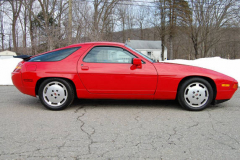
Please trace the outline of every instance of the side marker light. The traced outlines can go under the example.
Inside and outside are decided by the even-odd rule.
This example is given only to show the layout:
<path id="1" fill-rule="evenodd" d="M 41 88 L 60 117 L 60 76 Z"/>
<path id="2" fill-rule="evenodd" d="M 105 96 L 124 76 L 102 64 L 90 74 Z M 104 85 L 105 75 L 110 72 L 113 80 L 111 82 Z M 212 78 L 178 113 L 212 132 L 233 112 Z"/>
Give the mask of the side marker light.
<path id="1" fill-rule="evenodd" d="M 222 87 L 229 87 L 231 85 L 229 84 L 222 84 Z"/>

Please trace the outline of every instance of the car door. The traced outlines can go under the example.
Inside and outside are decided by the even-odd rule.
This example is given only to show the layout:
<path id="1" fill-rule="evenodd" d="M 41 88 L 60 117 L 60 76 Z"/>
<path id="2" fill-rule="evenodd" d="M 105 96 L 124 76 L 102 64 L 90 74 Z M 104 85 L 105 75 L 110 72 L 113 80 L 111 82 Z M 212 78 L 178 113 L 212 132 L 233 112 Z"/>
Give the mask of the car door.
<path id="1" fill-rule="evenodd" d="M 97 94 L 127 94 L 150 95 L 154 94 L 156 89 L 157 83 L 157 72 L 153 64 L 145 60 L 143 60 L 142 68 L 131 68 L 133 59 L 138 57 L 136 53 L 132 53 L 126 49 L 122 47 L 118 46 L 93 46 L 85 55 L 81 57 L 78 63 L 78 73 L 81 80 L 83 84 L 90 93 Z"/>

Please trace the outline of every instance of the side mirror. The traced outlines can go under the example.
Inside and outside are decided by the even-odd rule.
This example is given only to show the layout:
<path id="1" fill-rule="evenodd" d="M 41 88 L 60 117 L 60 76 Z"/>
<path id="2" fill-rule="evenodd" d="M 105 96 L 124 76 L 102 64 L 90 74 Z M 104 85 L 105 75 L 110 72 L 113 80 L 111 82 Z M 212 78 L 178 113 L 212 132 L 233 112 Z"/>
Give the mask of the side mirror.
<path id="1" fill-rule="evenodd" d="M 142 63 L 141 59 L 137 58 L 133 58 L 133 62 L 132 62 L 134 66 L 137 66 L 135 67 L 141 69 L 142 67 Z"/>

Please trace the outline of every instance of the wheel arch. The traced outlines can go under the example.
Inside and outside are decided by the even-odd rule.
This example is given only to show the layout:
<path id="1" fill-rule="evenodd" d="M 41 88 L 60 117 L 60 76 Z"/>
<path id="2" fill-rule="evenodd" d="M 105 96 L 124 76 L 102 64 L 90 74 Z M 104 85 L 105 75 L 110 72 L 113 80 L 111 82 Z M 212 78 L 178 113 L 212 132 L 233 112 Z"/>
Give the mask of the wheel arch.
<path id="1" fill-rule="evenodd" d="M 186 77 L 185 77 L 180 81 L 178 85 L 177 94 L 179 93 L 179 89 L 182 84 L 187 80 L 193 78 L 201 78 L 209 82 L 213 90 L 213 98 L 212 103 L 214 103 L 216 97 L 217 91 L 216 85 L 213 79 L 209 78 L 210 77 L 200 76 L 188 76 Z M 177 99 L 177 96 L 176 97 Z"/>
<path id="2" fill-rule="evenodd" d="M 70 83 L 72 86 L 73 87 L 75 96 L 77 95 L 76 92 L 76 87 L 73 81 L 67 78 L 59 77 L 43 77 L 45 78 L 41 78 L 37 81 L 35 89 L 35 94 L 38 95 L 38 91 L 40 86 L 46 79 L 55 78 L 63 79 Z"/>

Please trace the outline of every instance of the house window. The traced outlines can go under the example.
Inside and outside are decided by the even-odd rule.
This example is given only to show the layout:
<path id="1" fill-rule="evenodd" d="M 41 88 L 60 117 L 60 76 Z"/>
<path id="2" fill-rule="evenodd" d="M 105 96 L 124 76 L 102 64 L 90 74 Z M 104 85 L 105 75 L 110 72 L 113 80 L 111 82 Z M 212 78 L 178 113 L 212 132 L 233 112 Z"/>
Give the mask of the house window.
<path id="1" fill-rule="evenodd" d="M 152 53 L 153 52 L 147 52 L 147 56 L 151 57 Z"/>

